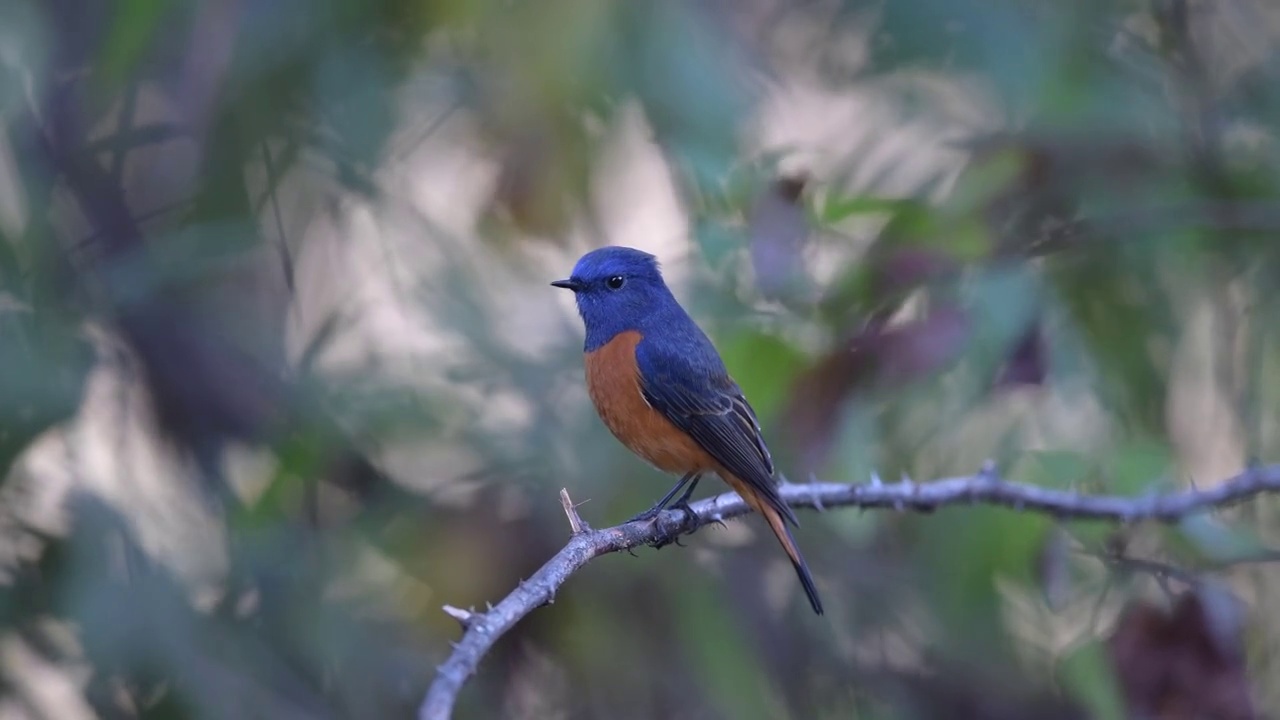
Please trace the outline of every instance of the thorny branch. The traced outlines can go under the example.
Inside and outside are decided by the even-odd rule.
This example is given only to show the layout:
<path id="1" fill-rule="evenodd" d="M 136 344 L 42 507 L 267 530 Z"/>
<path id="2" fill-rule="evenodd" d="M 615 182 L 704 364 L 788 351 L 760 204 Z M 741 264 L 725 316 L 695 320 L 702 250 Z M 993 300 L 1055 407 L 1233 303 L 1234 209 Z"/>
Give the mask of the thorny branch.
<path id="1" fill-rule="evenodd" d="M 1175 522 L 1191 515 L 1242 502 L 1260 494 L 1280 492 L 1280 465 L 1256 466 L 1209 489 L 1132 497 L 1089 495 L 1004 481 L 990 464 L 976 475 L 919 483 L 907 479 L 887 485 L 874 476 L 871 483 L 858 485 L 818 482 L 780 485 L 780 494 L 792 507 L 815 508 L 852 507 L 866 509 L 880 508 L 926 512 L 946 506 L 969 504 L 993 505 L 1046 514 L 1061 519 L 1087 519 L 1125 523 L 1141 521 Z M 446 606 L 445 611 L 460 621 L 465 631 L 450 657 L 440 667 L 419 710 L 419 720 L 444 720 L 450 717 L 461 688 L 496 641 L 532 610 L 554 601 L 556 592 L 573 574 L 597 556 L 647 545 L 664 545 L 703 526 L 745 514 L 749 509 L 735 493 L 726 493 L 691 504 L 692 515 L 680 509 L 667 510 L 651 521 L 639 521 L 602 529 L 591 529 L 579 516 L 565 489 L 559 495 L 573 532 L 567 545 L 505 598 L 486 612 L 474 612 Z"/>

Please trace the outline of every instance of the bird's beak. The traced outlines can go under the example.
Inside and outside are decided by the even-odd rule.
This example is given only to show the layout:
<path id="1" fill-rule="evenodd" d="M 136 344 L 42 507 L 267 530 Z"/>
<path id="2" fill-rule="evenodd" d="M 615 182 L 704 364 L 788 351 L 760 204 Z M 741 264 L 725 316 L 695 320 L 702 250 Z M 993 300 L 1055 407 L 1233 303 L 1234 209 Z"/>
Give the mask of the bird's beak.
<path id="1" fill-rule="evenodd" d="M 573 279 L 565 279 L 554 281 L 550 284 L 555 287 L 567 289 L 576 292 L 582 287 L 579 282 Z"/>

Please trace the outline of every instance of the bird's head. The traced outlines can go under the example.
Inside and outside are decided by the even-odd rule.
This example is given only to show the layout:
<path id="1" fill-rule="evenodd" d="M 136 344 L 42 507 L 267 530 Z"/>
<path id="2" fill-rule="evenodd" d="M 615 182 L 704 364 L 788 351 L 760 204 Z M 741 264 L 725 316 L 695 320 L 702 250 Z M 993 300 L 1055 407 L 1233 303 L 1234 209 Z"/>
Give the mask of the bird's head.
<path id="1" fill-rule="evenodd" d="M 587 349 L 591 350 L 611 340 L 616 333 L 639 328 L 641 322 L 674 301 L 662 278 L 656 258 L 652 255 L 632 248 L 612 246 L 591 251 L 579 259 L 569 278 L 553 282 L 553 286 L 574 291 L 577 307 L 587 329 Z"/>

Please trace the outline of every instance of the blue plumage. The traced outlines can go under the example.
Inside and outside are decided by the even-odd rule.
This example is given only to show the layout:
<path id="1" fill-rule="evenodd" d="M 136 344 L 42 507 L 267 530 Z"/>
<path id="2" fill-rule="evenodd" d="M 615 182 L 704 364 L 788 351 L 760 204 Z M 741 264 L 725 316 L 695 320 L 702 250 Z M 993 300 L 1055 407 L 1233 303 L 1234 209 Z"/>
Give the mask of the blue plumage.
<path id="1" fill-rule="evenodd" d="M 663 439 L 683 435 L 690 450 L 687 461 L 679 454 L 679 471 L 687 473 L 682 482 L 697 478 L 708 462 L 750 505 L 764 515 L 793 562 L 815 612 L 823 612 L 811 575 L 784 523 L 797 524 L 793 511 L 783 502 L 773 481 L 774 467 L 755 414 L 738 385 L 732 380 L 712 343 L 678 303 L 663 280 L 655 257 L 626 247 L 606 247 L 588 253 L 578 261 L 570 278 L 551 284 L 572 290 L 586 329 L 584 349 L 599 378 L 625 378 L 597 381 L 605 397 L 592 396 L 608 425 L 629 448 L 667 455 L 681 443 Z M 628 413 L 657 411 L 665 421 L 658 424 L 620 420 L 615 408 L 627 406 L 625 393 L 639 390 L 644 402 Z M 598 358 L 617 356 L 602 351 L 628 335 L 635 344 L 615 368 L 600 368 Z M 658 507 L 671 498 L 670 492 Z"/>
<path id="2" fill-rule="evenodd" d="M 719 359 L 710 343 L 680 306 L 663 281 L 656 258 L 648 253 L 626 247 L 604 247 L 588 253 L 578 261 L 570 278 L 555 284 L 574 290 L 578 309 L 586 327 L 585 352 L 592 352 L 614 338 L 618 333 L 635 330 L 647 335 L 646 331 L 661 324 L 669 327 L 673 334 L 702 346 L 716 363 Z M 611 280 L 619 287 L 611 287 Z"/>

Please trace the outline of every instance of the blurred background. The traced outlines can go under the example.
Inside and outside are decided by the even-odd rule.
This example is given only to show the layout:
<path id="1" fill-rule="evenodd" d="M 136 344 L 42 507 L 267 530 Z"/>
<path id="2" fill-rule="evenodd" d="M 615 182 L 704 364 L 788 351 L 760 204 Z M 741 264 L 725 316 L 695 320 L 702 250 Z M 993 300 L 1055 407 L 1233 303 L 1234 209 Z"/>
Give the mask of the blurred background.
<path id="1" fill-rule="evenodd" d="M 495 603 L 563 546 L 569 531 L 556 492 L 567 487 L 587 522 L 606 527 L 649 507 L 671 484 L 609 438 L 585 397 L 580 329 L 570 294 L 550 287 L 589 248 L 620 243 L 658 254 L 673 289 L 713 338 L 759 414 L 781 470 L 795 482 L 965 476 L 991 458 L 1010 480 L 1126 496 L 1213 486 L 1250 464 L 1280 458 L 1280 145 L 1280 8 L 1260 0 L 1043 1 L 627 0 L 4 0 L 0 15 L 0 718 L 409 718 L 461 629 L 439 607 Z M 703 529 L 677 547 L 598 558 L 497 644 L 461 695 L 458 718 L 1249 718 L 1280 713 L 1277 502 L 1265 499 L 1167 526 L 1109 526 L 971 506 L 928 513 L 803 511 L 799 537 L 829 610 L 813 617 L 782 554 L 755 518 Z"/>

